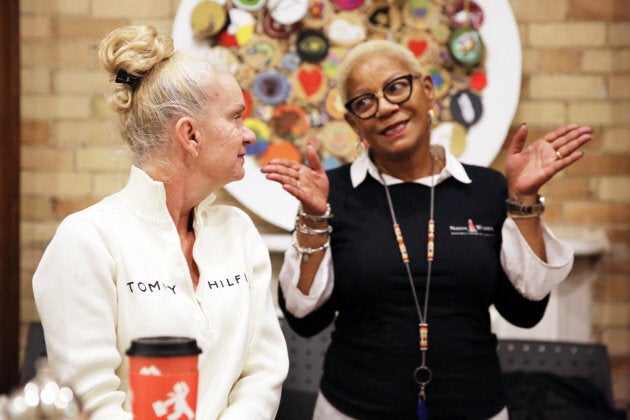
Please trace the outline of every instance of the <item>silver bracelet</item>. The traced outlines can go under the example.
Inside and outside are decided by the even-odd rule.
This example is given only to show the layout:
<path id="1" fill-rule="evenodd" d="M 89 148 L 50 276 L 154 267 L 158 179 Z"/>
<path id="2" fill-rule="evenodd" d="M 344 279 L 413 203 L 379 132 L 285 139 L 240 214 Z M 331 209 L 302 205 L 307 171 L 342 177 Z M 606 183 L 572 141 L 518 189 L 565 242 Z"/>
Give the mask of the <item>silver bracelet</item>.
<path id="1" fill-rule="evenodd" d="M 315 221 L 313 222 L 323 221 L 332 218 L 333 216 L 331 212 L 331 208 L 329 203 L 327 203 L 327 207 L 325 213 L 321 215 L 314 215 L 306 213 L 304 211 L 301 204 L 300 205 L 298 209 L 298 217 L 302 217 L 306 219 L 306 220 Z"/>
<path id="2" fill-rule="evenodd" d="M 296 217 L 295 229 L 300 232 L 309 235 L 317 235 L 330 234 L 332 231 L 332 226 L 329 225 L 324 228 L 313 228 L 305 224 L 299 223 L 299 217 Z"/>
<path id="3" fill-rule="evenodd" d="M 297 252 L 302 256 L 305 261 L 308 261 L 310 255 L 324 250 L 329 247 L 330 243 L 330 238 L 322 245 L 316 248 L 304 247 L 299 246 L 299 245 L 295 239 L 292 240 L 292 245 Z"/>

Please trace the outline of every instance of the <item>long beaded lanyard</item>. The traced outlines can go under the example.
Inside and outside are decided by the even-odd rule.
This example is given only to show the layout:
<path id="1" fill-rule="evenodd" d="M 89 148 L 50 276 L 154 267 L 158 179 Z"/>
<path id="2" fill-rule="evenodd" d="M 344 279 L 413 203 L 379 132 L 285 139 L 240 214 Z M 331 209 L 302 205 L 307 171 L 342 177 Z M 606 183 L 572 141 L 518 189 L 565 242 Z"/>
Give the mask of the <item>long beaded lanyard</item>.
<path id="1" fill-rule="evenodd" d="M 433 173 L 435 164 L 435 159 L 432 155 L 431 174 L 430 209 L 428 228 L 427 263 L 428 261 L 425 295 L 423 310 L 421 310 L 409 263 L 409 258 L 400 227 L 396 219 L 395 213 L 388 186 L 379 169 L 378 174 L 384 186 L 393 224 L 393 229 L 397 240 L 403 263 L 405 266 L 408 276 L 419 320 L 419 348 L 421 352 L 421 364 L 414 370 L 413 375 L 414 381 L 419 385 L 419 389 L 417 407 L 417 415 L 419 420 L 426 420 L 428 417 L 428 410 L 425 402 L 426 400 L 425 389 L 432 377 L 432 373 L 426 364 L 426 353 L 428 349 L 428 328 L 427 317 L 430 283 L 432 268 L 432 262 L 434 258 L 435 231 L 434 212 L 434 202 L 435 180 Z"/>

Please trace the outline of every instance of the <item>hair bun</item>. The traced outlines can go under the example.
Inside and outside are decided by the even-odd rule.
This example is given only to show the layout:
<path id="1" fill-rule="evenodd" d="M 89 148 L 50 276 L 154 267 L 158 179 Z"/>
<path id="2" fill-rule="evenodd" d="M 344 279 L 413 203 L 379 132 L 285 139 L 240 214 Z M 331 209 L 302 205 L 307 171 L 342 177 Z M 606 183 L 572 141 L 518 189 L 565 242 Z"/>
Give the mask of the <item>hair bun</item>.
<path id="1" fill-rule="evenodd" d="M 151 72 L 156 65 L 173 55 L 174 47 L 172 38 L 162 34 L 154 27 L 147 25 L 139 25 L 137 26 L 127 26 L 114 29 L 104 38 L 100 45 L 99 56 L 105 68 L 110 74 L 111 80 L 117 83 L 115 90 L 110 100 L 114 108 L 119 111 L 128 109 L 131 103 L 133 93 L 140 83 L 141 79 Z"/>

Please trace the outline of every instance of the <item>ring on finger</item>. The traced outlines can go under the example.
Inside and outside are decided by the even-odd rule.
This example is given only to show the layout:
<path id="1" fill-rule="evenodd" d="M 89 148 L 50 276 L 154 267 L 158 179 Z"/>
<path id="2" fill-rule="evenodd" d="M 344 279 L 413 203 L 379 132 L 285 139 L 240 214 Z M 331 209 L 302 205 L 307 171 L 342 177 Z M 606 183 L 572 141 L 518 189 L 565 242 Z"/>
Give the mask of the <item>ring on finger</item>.
<path id="1" fill-rule="evenodd" d="M 296 183 L 296 187 L 299 191 L 301 184 L 301 183 L 299 179 L 297 179 Z"/>
<path id="2" fill-rule="evenodd" d="M 559 150 L 556 150 L 555 153 L 558 159 L 563 159 L 564 156 L 561 154 Z"/>

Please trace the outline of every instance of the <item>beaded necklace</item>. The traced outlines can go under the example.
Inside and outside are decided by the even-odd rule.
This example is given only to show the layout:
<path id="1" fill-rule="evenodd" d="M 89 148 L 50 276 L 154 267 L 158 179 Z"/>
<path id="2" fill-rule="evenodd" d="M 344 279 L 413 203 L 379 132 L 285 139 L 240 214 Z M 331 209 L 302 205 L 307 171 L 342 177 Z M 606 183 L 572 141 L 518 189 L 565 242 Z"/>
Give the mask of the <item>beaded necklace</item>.
<path id="1" fill-rule="evenodd" d="M 426 353 L 428 349 L 428 326 L 427 317 L 432 264 L 434 257 L 435 234 L 434 207 L 435 177 L 433 173 L 435 165 L 435 157 L 432 155 L 431 169 L 430 211 L 428 225 L 427 264 L 428 262 L 427 272 L 424 305 L 421 309 L 419 302 L 410 267 L 408 255 L 401 230 L 396 218 L 394 208 L 387 183 L 385 181 L 380 170 L 377 171 L 385 190 L 393 225 L 394 232 L 405 268 L 407 273 L 419 321 L 419 348 L 421 352 L 421 364 L 414 370 L 413 375 L 414 381 L 419 385 L 419 389 L 417 407 L 417 416 L 419 420 L 426 420 L 428 417 L 428 410 L 425 403 L 426 399 L 425 389 L 432 377 L 432 373 L 426 364 Z"/>

